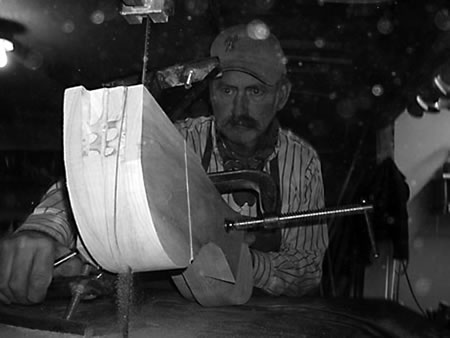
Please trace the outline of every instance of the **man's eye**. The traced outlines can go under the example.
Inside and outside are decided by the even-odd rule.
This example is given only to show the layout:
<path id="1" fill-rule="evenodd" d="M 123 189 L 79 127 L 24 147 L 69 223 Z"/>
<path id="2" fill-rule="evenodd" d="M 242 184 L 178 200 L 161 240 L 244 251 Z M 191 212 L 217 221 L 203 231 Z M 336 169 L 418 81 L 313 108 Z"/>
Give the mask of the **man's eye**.
<path id="1" fill-rule="evenodd" d="M 259 96 L 263 94 L 263 90 L 260 90 L 262 89 L 257 87 L 253 87 L 249 89 L 251 90 L 250 91 L 251 95 L 255 96 Z"/>
<path id="2" fill-rule="evenodd" d="M 227 95 L 230 95 L 232 93 L 232 89 L 229 87 L 223 87 L 222 90 L 223 93 Z"/>

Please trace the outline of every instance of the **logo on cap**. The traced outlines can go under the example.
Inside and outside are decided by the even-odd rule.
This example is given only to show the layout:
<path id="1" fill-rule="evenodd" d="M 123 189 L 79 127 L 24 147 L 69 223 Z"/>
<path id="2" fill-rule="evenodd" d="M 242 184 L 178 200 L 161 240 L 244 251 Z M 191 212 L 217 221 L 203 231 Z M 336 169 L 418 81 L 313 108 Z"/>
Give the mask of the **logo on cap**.
<path id="1" fill-rule="evenodd" d="M 239 37 L 236 33 L 235 35 L 231 35 L 226 38 L 224 42 L 225 47 L 225 51 L 228 52 L 232 51 L 234 49 L 235 45 L 235 44 L 239 39 Z"/>

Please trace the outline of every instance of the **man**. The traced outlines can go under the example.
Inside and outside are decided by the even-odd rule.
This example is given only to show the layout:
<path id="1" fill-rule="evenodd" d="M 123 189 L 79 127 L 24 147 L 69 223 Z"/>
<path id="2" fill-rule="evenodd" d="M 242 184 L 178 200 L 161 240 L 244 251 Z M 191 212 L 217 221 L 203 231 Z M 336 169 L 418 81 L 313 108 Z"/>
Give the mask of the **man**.
<path id="1" fill-rule="evenodd" d="M 289 96 L 291 86 L 286 76 L 286 60 L 278 41 L 262 22 L 253 22 L 248 25 L 234 26 L 224 31 L 216 38 L 211 47 L 211 56 L 218 56 L 221 62 L 222 75 L 210 83 L 210 94 L 213 116 L 187 120 L 175 124 L 179 130 L 200 158 L 205 169 L 209 173 L 227 170 L 250 169 L 261 170 L 270 174 L 279 187 L 280 201 L 280 211 L 284 213 L 312 210 L 324 207 L 323 185 L 319 158 L 312 147 L 292 133 L 279 127 L 275 114 L 285 106 Z M 0 302 L 36 303 L 43 300 L 53 275 L 59 272 L 53 270 L 53 261 L 75 244 L 75 227 L 72 221 L 63 183 L 59 182 L 51 188 L 38 206 L 16 233 L 0 241 Z M 246 240 L 250 245 L 253 264 L 254 286 L 270 294 L 300 296 L 316 290 L 321 278 L 323 257 L 328 241 L 326 224 L 320 224 L 309 227 L 291 227 L 274 234 L 268 242 L 261 243 L 259 237 L 249 232 Z M 229 206 L 243 215 L 256 216 L 256 204 L 253 196 L 244 192 L 224 195 Z M 61 273 L 70 275 L 79 270 L 80 262 L 74 259 Z"/>

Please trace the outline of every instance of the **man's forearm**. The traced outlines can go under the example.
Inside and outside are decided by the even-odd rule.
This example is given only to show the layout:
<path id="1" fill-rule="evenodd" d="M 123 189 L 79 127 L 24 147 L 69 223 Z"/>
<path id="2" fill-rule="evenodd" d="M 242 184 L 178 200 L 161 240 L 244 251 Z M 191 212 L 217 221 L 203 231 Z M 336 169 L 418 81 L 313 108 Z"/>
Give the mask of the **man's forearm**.
<path id="1" fill-rule="evenodd" d="M 50 236 L 55 239 L 61 244 L 68 247 L 73 247 L 75 242 L 75 229 L 70 214 L 65 186 L 63 182 L 58 182 L 49 189 L 33 212 L 28 217 L 24 223 L 17 229 L 17 232 L 26 231 L 36 231 L 48 234 Z"/>
<path id="2" fill-rule="evenodd" d="M 282 252 L 263 252 L 252 250 L 254 278 L 254 286 L 261 289 L 270 294 L 277 295 L 301 296 L 316 288 L 320 284 L 322 273 L 322 262 L 323 254 L 320 252 L 300 252 L 293 250 Z"/>

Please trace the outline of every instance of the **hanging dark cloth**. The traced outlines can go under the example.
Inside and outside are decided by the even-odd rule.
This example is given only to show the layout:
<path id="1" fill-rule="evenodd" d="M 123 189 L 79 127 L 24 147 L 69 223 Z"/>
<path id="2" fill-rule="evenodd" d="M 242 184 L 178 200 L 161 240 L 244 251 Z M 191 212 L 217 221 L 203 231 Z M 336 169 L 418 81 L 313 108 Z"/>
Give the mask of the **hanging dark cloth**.
<path id="1" fill-rule="evenodd" d="M 370 197 L 374 203 L 375 210 L 374 215 L 375 233 L 378 240 L 385 238 L 392 240 L 394 250 L 393 255 L 395 259 L 404 260 L 409 260 L 409 254 L 408 217 L 407 204 L 410 193 L 405 177 L 391 158 L 387 158 L 381 163 L 377 167 L 372 178 L 369 182 L 368 187 Z"/>

